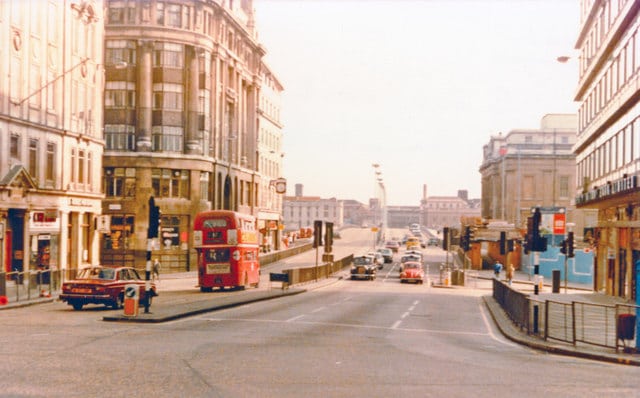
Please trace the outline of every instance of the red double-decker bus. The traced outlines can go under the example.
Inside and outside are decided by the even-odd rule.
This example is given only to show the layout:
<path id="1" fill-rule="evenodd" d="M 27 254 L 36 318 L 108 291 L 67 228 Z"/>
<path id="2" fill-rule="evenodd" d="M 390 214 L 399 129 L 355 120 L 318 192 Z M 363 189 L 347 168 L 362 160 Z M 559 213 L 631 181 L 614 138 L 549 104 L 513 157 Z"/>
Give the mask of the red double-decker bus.
<path id="1" fill-rule="evenodd" d="M 198 213 L 194 221 L 194 246 L 197 251 L 198 273 L 198 279 L 200 290 L 204 292 L 212 291 L 215 286 L 222 290 L 226 288 L 243 288 L 249 286 L 258 287 L 260 278 L 259 251 L 259 240 L 255 218 L 249 215 L 227 210 L 212 210 Z"/>

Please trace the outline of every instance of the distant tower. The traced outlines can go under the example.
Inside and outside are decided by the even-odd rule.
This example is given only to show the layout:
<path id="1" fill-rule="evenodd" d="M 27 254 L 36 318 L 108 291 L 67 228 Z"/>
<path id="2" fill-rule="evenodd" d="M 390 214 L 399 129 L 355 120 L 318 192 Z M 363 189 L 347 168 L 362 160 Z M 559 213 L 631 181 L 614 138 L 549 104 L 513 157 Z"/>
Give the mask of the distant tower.
<path id="1" fill-rule="evenodd" d="M 297 183 L 299 184 L 295 184 L 295 195 L 296 197 L 300 197 L 303 196 L 303 184 Z"/>
<path id="2" fill-rule="evenodd" d="M 428 225 L 427 203 L 427 185 L 423 183 L 423 191 L 422 198 L 420 202 L 420 208 L 419 221 L 420 225 L 424 226 Z"/>
<path id="3" fill-rule="evenodd" d="M 425 184 L 423 184 L 423 193 L 422 200 L 425 201 L 427 200 L 427 185 Z"/>
<path id="4" fill-rule="evenodd" d="M 468 191 L 466 190 L 458 190 L 458 197 L 468 202 Z"/>

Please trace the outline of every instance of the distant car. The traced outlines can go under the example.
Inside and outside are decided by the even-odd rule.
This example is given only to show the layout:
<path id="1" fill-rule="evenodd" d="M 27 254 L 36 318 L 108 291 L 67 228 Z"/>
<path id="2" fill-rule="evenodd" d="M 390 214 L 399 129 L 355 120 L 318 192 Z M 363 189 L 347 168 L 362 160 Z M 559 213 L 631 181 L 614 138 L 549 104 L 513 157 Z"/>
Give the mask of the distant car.
<path id="1" fill-rule="evenodd" d="M 388 240 L 385 244 L 385 247 L 392 250 L 395 254 L 396 253 L 399 251 L 400 245 L 399 241 L 393 240 L 389 241 Z"/>
<path id="2" fill-rule="evenodd" d="M 439 239 L 437 238 L 430 238 L 428 241 L 428 246 L 439 246 Z"/>
<path id="3" fill-rule="evenodd" d="M 60 299 L 70 305 L 76 310 L 81 310 L 84 305 L 89 304 L 103 304 L 118 309 L 123 307 L 125 285 L 134 284 L 139 286 L 139 302 L 144 304 L 146 299 L 145 286 L 146 281 L 141 279 L 136 269 L 129 267 L 111 267 L 94 266 L 81 269 L 75 279 L 63 283 L 62 288 L 62 292 L 59 296 Z M 153 297 L 157 295 L 155 283 L 151 283 L 151 291 L 149 297 L 149 305 Z"/>
<path id="4" fill-rule="evenodd" d="M 415 283 L 422 284 L 424 280 L 424 270 L 423 266 L 420 262 L 410 261 L 406 261 L 404 265 L 403 269 L 400 275 L 400 283 Z"/>
<path id="5" fill-rule="evenodd" d="M 393 252 L 391 249 L 387 248 L 382 248 L 378 249 L 378 251 L 383 257 L 385 263 L 392 263 L 393 261 Z"/>
<path id="6" fill-rule="evenodd" d="M 374 280 L 376 277 L 377 266 L 374 262 L 374 258 L 370 256 L 367 255 L 363 256 L 354 257 L 350 272 L 350 279 L 357 279 Z"/>
<path id="7" fill-rule="evenodd" d="M 384 265 L 385 261 L 383 256 L 381 253 L 377 252 L 368 252 L 367 255 L 372 256 L 374 259 L 374 263 L 377 267 L 378 269 L 382 269 Z"/>

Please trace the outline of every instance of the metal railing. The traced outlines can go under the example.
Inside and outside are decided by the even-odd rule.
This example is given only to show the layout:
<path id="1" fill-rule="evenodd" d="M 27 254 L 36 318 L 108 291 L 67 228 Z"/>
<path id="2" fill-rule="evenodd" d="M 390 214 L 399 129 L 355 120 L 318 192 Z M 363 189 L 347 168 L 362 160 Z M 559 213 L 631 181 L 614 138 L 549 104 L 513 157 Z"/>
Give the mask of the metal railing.
<path id="1" fill-rule="evenodd" d="M 565 302 L 553 300 L 545 300 L 517 291 L 501 281 L 493 279 L 493 297 L 498 302 L 515 324 L 530 334 L 545 339 L 551 339 L 575 345 L 579 343 L 618 350 L 636 346 L 636 337 L 637 317 L 640 312 L 640 306 L 628 304 L 621 304 L 609 305 L 577 301 Z"/>

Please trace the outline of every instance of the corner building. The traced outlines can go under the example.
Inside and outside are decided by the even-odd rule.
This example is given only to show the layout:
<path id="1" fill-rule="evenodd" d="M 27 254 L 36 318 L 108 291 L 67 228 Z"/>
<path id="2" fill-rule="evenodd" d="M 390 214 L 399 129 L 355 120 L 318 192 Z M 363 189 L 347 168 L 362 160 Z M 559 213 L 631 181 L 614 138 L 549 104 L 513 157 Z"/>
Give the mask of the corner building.
<path id="1" fill-rule="evenodd" d="M 153 248 L 153 257 L 160 260 L 162 271 L 177 271 L 193 269 L 196 257 L 191 253 L 193 216 L 198 212 L 211 209 L 228 209 L 258 216 L 261 212 L 274 219 L 273 212 L 264 212 L 260 190 L 265 189 L 260 167 L 268 147 L 261 149 L 258 145 L 261 77 L 266 69 L 262 61 L 265 51 L 256 38 L 252 1 L 147 1 L 120 0 L 106 2 L 105 40 L 105 84 L 104 129 L 105 149 L 103 165 L 105 199 L 102 210 L 111 220 L 103 236 L 101 258 L 103 264 L 126 264 L 144 268 L 147 249 L 148 201 L 151 196 L 161 211 L 161 224 L 158 242 Z"/>
<path id="2" fill-rule="evenodd" d="M 576 47 L 579 51 L 579 79 L 575 99 L 579 104 L 577 141 L 574 147 L 577 165 L 576 204 L 578 208 L 598 209 L 597 225 L 592 233 L 584 233 L 596 251 L 594 271 L 594 290 L 610 295 L 636 300 L 635 287 L 640 259 L 640 100 L 640 22 L 638 14 L 640 2 L 631 0 L 582 0 L 581 5 L 581 23 Z"/>

